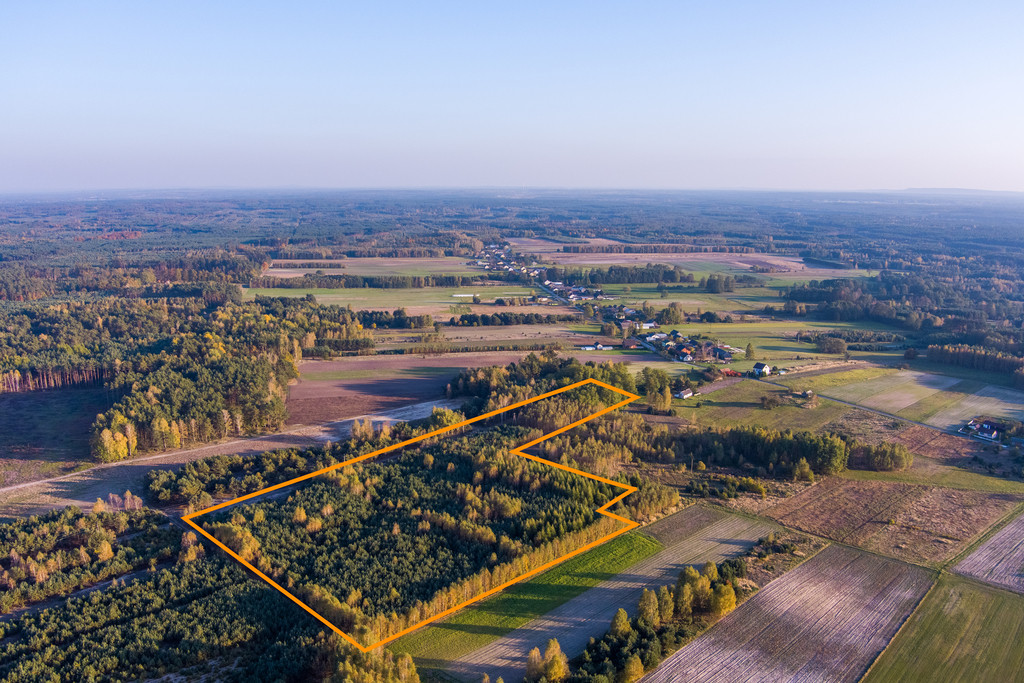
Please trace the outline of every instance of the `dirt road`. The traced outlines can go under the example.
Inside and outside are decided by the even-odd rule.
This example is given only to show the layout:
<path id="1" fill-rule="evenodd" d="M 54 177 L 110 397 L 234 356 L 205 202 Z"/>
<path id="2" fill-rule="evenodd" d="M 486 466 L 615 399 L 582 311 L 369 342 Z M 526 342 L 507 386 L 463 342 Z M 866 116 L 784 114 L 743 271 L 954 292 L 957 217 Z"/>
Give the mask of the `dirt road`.
<path id="1" fill-rule="evenodd" d="M 634 614 L 643 589 L 674 583 L 686 565 L 722 560 L 741 554 L 773 528 L 765 523 L 701 507 L 692 507 L 654 523 L 643 531 L 660 540 L 666 548 L 615 577 L 598 585 L 539 618 L 451 664 L 447 672 L 458 679 L 474 683 L 480 681 L 486 672 L 494 682 L 500 675 L 506 681 L 521 680 L 525 672 L 527 652 L 534 647 L 544 650 L 548 639 L 557 638 L 564 652 L 571 658 L 581 653 L 591 637 L 601 637 L 607 630 L 614 614 L 621 607 Z"/>
<path id="2" fill-rule="evenodd" d="M 458 408 L 459 401 L 435 400 L 405 406 L 370 415 L 358 415 L 319 425 L 296 427 L 280 433 L 212 444 L 196 448 L 185 449 L 114 463 L 98 465 L 84 471 L 12 486 L 0 489 L 0 518 L 24 517 L 71 505 L 83 507 L 89 506 L 98 498 L 104 498 L 111 492 L 121 494 L 127 489 L 141 494 L 144 476 L 150 469 L 175 469 L 189 462 L 216 455 L 229 454 L 251 455 L 280 448 L 304 448 L 328 441 L 347 438 L 354 420 L 371 419 L 374 423 L 406 421 L 428 417 L 435 407 Z"/>

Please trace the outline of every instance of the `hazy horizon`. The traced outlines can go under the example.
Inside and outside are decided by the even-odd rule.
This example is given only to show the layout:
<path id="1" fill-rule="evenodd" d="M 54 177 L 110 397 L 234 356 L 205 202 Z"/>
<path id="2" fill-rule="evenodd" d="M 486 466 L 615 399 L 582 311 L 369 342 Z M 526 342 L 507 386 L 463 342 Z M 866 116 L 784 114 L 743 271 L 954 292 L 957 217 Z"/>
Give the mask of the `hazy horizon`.
<path id="1" fill-rule="evenodd" d="M 496 189 L 836 192 L 963 191 L 1024 191 L 1024 133 L 1018 121 L 1024 102 L 1024 47 L 1017 35 L 1024 7 L 1012 2 L 868 3 L 836 8 L 808 2 L 707 4 L 686 2 L 518 4 L 507 8 L 454 2 L 430 4 L 387 2 L 358 7 L 321 3 L 286 6 L 263 2 L 144 4 L 101 2 L 88 5 L 10 5 L 0 8 L 0 21 L 8 30 L 1 46 L 0 195 L 138 191 Z"/>

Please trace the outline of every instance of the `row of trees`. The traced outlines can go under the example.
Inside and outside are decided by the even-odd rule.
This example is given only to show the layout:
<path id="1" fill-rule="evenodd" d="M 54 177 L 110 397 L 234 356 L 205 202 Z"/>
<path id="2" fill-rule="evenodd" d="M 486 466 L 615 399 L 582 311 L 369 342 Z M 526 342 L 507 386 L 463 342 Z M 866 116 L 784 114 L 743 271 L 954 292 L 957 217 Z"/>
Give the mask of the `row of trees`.
<path id="1" fill-rule="evenodd" d="M 746 576 L 746 564 L 743 558 L 717 564 L 708 561 L 701 572 L 689 565 L 681 573 L 675 586 L 663 586 L 656 591 L 645 589 L 637 607 L 636 616 L 631 619 L 623 608 L 618 610 L 605 637 L 590 643 L 581 658 L 579 668 L 568 677 L 572 682 L 605 683 L 615 682 L 632 683 L 640 679 L 646 671 L 656 668 L 661 661 L 688 640 L 707 628 L 714 621 L 735 609 L 738 597 L 744 594 L 737 580 Z"/>

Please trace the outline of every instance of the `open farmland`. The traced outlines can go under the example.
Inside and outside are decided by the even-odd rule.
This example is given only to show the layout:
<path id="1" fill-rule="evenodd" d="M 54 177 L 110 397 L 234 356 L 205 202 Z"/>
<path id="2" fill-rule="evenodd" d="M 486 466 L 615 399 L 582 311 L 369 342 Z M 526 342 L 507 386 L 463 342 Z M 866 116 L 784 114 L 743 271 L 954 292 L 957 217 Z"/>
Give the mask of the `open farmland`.
<path id="1" fill-rule="evenodd" d="M 852 408 L 831 401 L 816 399 L 810 401 L 790 396 L 790 392 L 768 384 L 751 380 L 744 380 L 714 391 L 709 395 L 702 395 L 690 399 L 673 401 L 681 418 L 703 426 L 725 427 L 758 426 L 780 429 L 797 429 L 816 430 L 837 419 Z M 772 395 L 780 397 L 783 403 L 778 407 L 768 410 L 762 408 L 761 398 Z M 716 388 L 716 382 L 708 388 Z"/>
<path id="2" fill-rule="evenodd" d="M 975 379 L 966 379 L 927 372 L 881 368 L 867 368 L 805 378 L 799 376 L 782 378 L 778 381 L 796 389 L 812 389 L 818 393 L 945 429 L 956 429 L 975 416 L 1009 417 L 1018 420 L 1024 419 L 1024 392 L 984 383 Z"/>
<path id="3" fill-rule="evenodd" d="M 481 269 L 468 266 L 466 258 L 449 257 L 396 258 L 370 257 L 304 260 L 300 259 L 282 259 L 272 261 L 267 275 L 279 277 L 296 277 L 321 270 L 327 275 L 338 274 L 369 276 L 394 275 L 417 276 L 440 274 L 466 275 L 481 274 Z"/>
<path id="4" fill-rule="evenodd" d="M 766 276 L 774 279 L 790 281 L 815 280 L 843 277 L 859 277 L 869 275 L 872 271 L 818 267 L 806 264 L 801 257 L 759 253 L 752 254 L 730 253 L 694 253 L 663 251 L 656 253 L 567 253 L 551 249 L 550 244 L 537 240 L 526 241 L 518 238 L 510 238 L 510 242 L 521 252 L 537 255 L 543 262 L 557 265 L 578 266 L 601 266 L 620 265 L 633 266 L 654 263 L 680 267 L 695 274 L 722 273 L 750 273 L 753 268 L 766 268 L 775 271 Z M 562 246 L 554 244 L 556 250 Z"/>
<path id="5" fill-rule="evenodd" d="M 831 477 L 769 508 L 767 514 L 787 526 L 916 563 L 937 565 L 951 558 L 1024 499 L 1021 494 L 1001 493 L 936 487 L 886 481 L 863 481 Z"/>
<path id="6" fill-rule="evenodd" d="M 349 357 L 326 361 L 311 360 L 300 363 L 300 379 L 288 389 L 289 424 L 312 424 L 338 419 L 338 415 L 356 415 L 390 409 L 420 401 L 443 398 L 446 385 L 464 369 L 509 364 L 529 355 L 530 351 L 501 351 L 503 352 L 454 353 L 431 355 L 409 354 Z M 565 354 L 582 360 L 626 362 L 636 371 L 648 366 L 682 372 L 683 366 L 666 362 L 649 352 L 594 352 L 572 351 Z"/>
<path id="7" fill-rule="evenodd" d="M 1017 517 L 987 540 L 956 566 L 954 571 L 1019 593 L 1024 593 L 1024 514 Z"/>
<path id="8" fill-rule="evenodd" d="M 409 315 L 431 315 L 441 320 L 448 320 L 452 315 L 451 306 L 467 305 L 474 314 L 509 312 L 547 314 L 578 314 L 574 308 L 563 305 L 496 306 L 492 303 L 498 298 L 508 297 L 529 296 L 533 289 L 510 283 L 494 283 L 468 287 L 431 287 L 394 289 L 372 288 L 339 288 L 331 289 L 309 288 L 248 288 L 244 290 L 245 298 L 250 299 L 256 296 L 287 297 L 304 297 L 310 293 L 322 304 L 350 305 L 353 309 L 392 311 L 403 307 Z M 474 294 L 480 297 L 481 304 L 472 304 Z"/>
<path id="9" fill-rule="evenodd" d="M 646 527 L 644 531 L 660 541 L 665 549 L 633 566 L 628 570 L 576 597 L 528 624 L 459 659 L 448 667 L 448 672 L 462 680 L 475 683 L 486 673 L 495 681 L 499 675 L 507 681 L 521 680 L 525 670 L 527 652 L 534 647 L 544 648 L 549 638 L 557 638 L 564 652 L 571 657 L 582 652 L 590 638 L 603 635 L 616 611 L 621 607 L 634 610 L 644 588 L 674 583 L 684 565 L 718 561 L 742 554 L 773 528 L 765 523 L 698 506 L 689 508 Z"/>
<path id="10" fill-rule="evenodd" d="M 894 683 L 904 681 L 1010 681 L 1020 680 L 1024 665 L 1024 648 L 1020 648 L 1020 639 L 1024 629 L 1024 599 L 952 576 L 943 575 L 883 654 L 877 660 L 864 679 L 865 683 Z"/>
<path id="11" fill-rule="evenodd" d="M 857 681 L 894 635 L 933 581 L 928 571 L 847 548 L 831 546 L 769 585 L 693 642 L 674 654 L 645 679 L 645 683 L 668 683 L 680 680 L 711 683 L 731 683 L 735 681 Z"/>

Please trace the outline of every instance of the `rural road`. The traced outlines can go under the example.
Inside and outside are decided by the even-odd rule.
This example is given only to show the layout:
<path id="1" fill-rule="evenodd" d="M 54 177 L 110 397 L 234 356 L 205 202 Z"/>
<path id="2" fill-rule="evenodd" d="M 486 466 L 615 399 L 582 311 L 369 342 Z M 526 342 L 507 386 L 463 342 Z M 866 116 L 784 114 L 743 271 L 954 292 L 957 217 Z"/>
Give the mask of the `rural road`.
<path id="1" fill-rule="evenodd" d="M 429 416 L 434 407 L 457 408 L 460 401 L 436 400 L 413 404 L 370 415 L 359 415 L 323 424 L 296 427 L 279 433 L 229 441 L 95 466 L 83 471 L 0 488 L 0 517 L 24 517 L 71 505 L 85 507 L 112 492 L 122 494 L 127 489 L 141 490 L 145 473 L 152 469 L 173 469 L 202 458 L 227 454 L 252 455 L 275 449 L 313 446 L 319 443 L 347 438 L 354 420 L 371 419 L 374 423 L 408 421 Z"/>
<path id="2" fill-rule="evenodd" d="M 615 613 L 621 607 L 633 613 L 644 589 L 675 583 L 679 574 L 686 565 L 722 560 L 741 554 L 774 528 L 765 523 L 697 506 L 693 506 L 644 528 L 644 532 L 658 539 L 665 549 L 634 565 L 624 572 L 590 589 L 546 614 L 450 664 L 446 672 L 458 679 L 474 683 L 480 681 L 486 672 L 494 682 L 499 676 L 510 682 L 521 680 L 525 672 L 527 653 L 536 646 L 543 652 L 549 638 L 557 638 L 564 652 L 571 658 L 582 653 L 591 637 L 599 638 L 606 632 Z"/>

